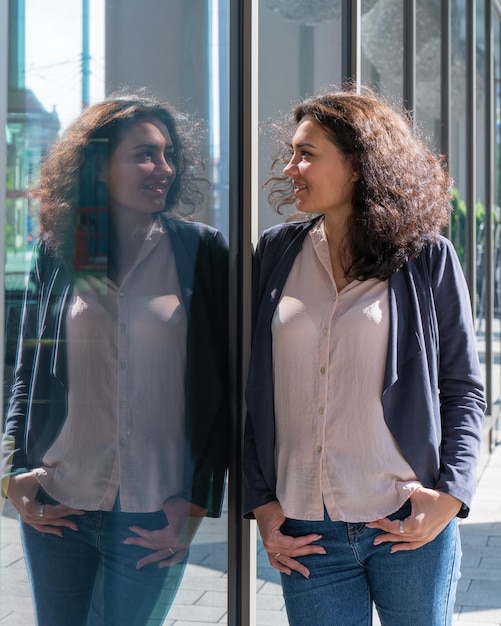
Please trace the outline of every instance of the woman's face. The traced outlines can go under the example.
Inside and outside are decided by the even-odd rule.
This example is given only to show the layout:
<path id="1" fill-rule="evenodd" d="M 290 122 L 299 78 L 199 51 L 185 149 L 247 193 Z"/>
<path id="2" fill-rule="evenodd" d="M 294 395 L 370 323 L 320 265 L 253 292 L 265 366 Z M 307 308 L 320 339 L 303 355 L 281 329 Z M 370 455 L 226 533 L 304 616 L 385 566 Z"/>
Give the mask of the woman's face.
<path id="1" fill-rule="evenodd" d="M 108 189 L 111 211 L 118 216 L 125 211 L 132 211 L 148 214 L 164 210 L 168 191 L 176 176 L 176 170 L 174 164 L 174 147 L 167 127 L 154 117 L 138 122 L 129 129 L 110 157 L 107 175 Z"/>
<path id="2" fill-rule="evenodd" d="M 282 172 L 292 178 L 297 207 L 301 212 L 325 214 L 327 218 L 335 215 L 346 216 L 352 211 L 352 202 L 355 181 L 359 178 L 352 165 L 352 157 L 347 157 L 332 143 L 323 127 L 309 116 L 305 116 L 299 123 L 292 140 L 293 156 Z"/>

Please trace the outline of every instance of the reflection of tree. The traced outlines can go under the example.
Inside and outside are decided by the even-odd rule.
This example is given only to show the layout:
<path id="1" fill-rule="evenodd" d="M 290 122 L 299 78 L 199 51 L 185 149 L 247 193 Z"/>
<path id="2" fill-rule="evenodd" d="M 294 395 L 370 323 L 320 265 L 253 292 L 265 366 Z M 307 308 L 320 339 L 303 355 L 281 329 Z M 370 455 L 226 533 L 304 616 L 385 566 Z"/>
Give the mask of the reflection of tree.
<path id="1" fill-rule="evenodd" d="M 364 2 L 362 21 L 362 50 L 365 56 L 379 73 L 390 75 L 396 84 L 403 84 L 404 65 L 402 57 L 402 38 L 404 30 L 404 16 L 403 3 L 399 0 L 373 0 L 369 3 Z M 440 0 L 422 0 L 416 4 L 416 19 L 418 39 L 416 53 L 416 66 L 419 76 L 416 87 L 416 107 L 434 117 L 440 109 L 441 85 L 440 65 L 441 51 L 441 9 Z M 460 35 L 461 15 L 457 2 L 453 1 L 451 5 L 451 33 L 456 34 L 451 40 L 451 85 L 464 85 L 466 73 L 466 50 L 464 36 Z M 464 110 L 466 99 L 463 95 L 451 101 L 452 115 L 457 116 Z M 479 48 L 477 52 L 480 61 L 482 52 Z M 478 73 L 480 81 L 483 73 Z"/>
<path id="2" fill-rule="evenodd" d="M 481 201 L 477 201 L 475 206 L 476 272 L 477 317 L 482 318 L 485 313 L 486 281 L 485 267 L 488 260 L 486 256 L 486 234 L 485 230 L 486 216 L 485 206 Z M 463 267 L 466 268 L 466 256 L 467 206 L 465 201 L 460 196 L 458 190 L 454 189 L 452 195 L 451 239 Z M 499 312 L 501 292 L 501 231 L 500 208 L 493 207 L 492 212 L 494 235 L 493 245 L 494 259 L 494 284 L 495 310 Z"/>

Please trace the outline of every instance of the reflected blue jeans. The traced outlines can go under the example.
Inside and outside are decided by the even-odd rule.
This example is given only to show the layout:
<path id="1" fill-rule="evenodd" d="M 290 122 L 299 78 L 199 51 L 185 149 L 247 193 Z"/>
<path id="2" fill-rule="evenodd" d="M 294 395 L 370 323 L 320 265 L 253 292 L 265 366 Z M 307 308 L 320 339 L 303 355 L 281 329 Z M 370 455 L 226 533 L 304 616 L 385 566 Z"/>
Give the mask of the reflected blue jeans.
<path id="1" fill-rule="evenodd" d="M 284 597 L 290 626 L 370 626 L 372 622 L 372 605 L 376 606 L 382 626 L 451 626 L 461 557 L 461 550 L 457 520 L 453 519 L 443 532 L 433 541 L 416 550 L 390 554 L 391 542 L 373 546 L 373 540 L 382 531 L 366 528 L 364 523 L 331 522 L 326 514 L 324 521 L 312 522 L 286 519 L 281 532 L 291 536 L 300 536 L 315 532 L 323 536 L 319 542 L 327 551 L 327 555 L 311 555 L 297 558 L 310 569 L 310 578 L 306 579 L 295 571 L 289 576 L 281 574 Z M 410 514 L 410 504 L 406 503 L 391 519 L 403 519 Z"/>
<path id="2" fill-rule="evenodd" d="M 34 608 L 38 626 L 150 626 L 162 624 L 178 589 L 185 568 L 186 558 L 182 563 L 161 569 L 155 563 L 137 571 L 136 562 L 151 551 L 137 546 L 122 544 L 125 538 L 134 535 L 128 528 L 134 524 L 150 530 L 164 528 L 167 522 L 163 511 L 141 514 L 96 511 L 75 517 L 79 531 L 63 529 L 63 538 L 39 532 L 29 525 L 21 521 L 21 535 L 34 603 Z"/>

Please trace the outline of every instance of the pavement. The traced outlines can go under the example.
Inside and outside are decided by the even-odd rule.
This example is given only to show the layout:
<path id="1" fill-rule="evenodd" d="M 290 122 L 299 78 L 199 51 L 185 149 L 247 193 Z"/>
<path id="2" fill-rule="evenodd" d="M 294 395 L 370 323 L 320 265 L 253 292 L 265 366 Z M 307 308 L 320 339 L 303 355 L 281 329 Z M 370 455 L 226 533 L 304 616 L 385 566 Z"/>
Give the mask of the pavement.
<path id="1" fill-rule="evenodd" d="M 470 515 L 460 526 L 463 547 L 462 576 L 459 584 L 454 615 L 454 626 L 501 626 L 501 445 L 497 445 L 482 466 L 477 490 Z M 215 624 L 227 624 L 226 593 L 228 575 L 225 513 L 222 520 L 205 519 L 190 550 L 190 559 L 181 587 L 164 626 L 211 626 Z M 0 518 L 0 626 L 34 626 L 29 587 L 19 538 L 18 523 L 9 503 L 2 501 L 3 509 Z M 278 572 L 270 566 L 259 538 L 257 544 L 256 626 L 287 626 L 288 622 L 283 603 Z M 375 615 L 375 626 L 380 623 Z"/>

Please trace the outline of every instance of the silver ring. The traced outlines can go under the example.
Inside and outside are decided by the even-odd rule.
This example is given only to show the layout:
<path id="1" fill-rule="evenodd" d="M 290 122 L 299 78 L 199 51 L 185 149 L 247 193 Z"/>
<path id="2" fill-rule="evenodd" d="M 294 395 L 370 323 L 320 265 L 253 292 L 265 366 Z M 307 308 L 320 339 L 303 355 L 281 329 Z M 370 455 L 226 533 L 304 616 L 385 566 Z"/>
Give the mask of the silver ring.
<path id="1" fill-rule="evenodd" d="M 171 548 L 169 547 L 168 549 L 171 554 L 174 555 L 175 553 L 175 551 Z"/>
<path id="2" fill-rule="evenodd" d="M 38 517 L 43 518 L 44 516 L 44 511 L 45 505 L 41 504 L 38 511 Z"/>
<path id="3" fill-rule="evenodd" d="M 399 520 L 399 532 L 400 534 L 404 534 L 405 533 L 404 526 L 404 522 L 403 520 Z"/>
<path id="4" fill-rule="evenodd" d="M 282 554 L 278 552 L 274 555 L 274 559 L 278 561 L 278 557 Z"/>

